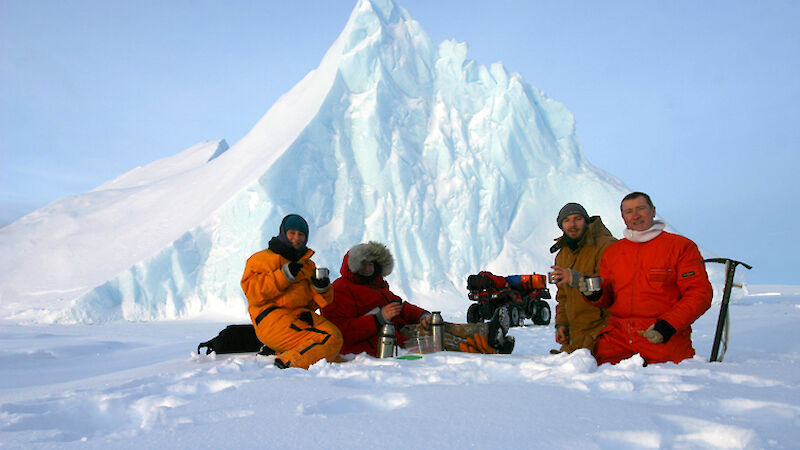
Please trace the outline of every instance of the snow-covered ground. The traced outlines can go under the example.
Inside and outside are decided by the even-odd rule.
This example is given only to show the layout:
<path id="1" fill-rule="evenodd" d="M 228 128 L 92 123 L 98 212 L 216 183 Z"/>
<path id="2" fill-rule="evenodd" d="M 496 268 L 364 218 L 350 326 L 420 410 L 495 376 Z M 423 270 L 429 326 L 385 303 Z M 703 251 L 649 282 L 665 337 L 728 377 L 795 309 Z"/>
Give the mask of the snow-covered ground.
<path id="1" fill-rule="evenodd" d="M 176 321 L 87 325 L 18 325 L 5 321 L 0 327 L 0 447 L 11 448 L 350 448 L 377 445 L 383 448 L 500 448 L 797 448 L 800 437 L 800 342 L 796 337 L 800 314 L 800 286 L 748 286 L 748 294 L 731 305 L 731 342 L 722 363 L 707 363 L 719 310 L 717 303 L 695 325 L 694 340 L 698 355 L 684 363 L 644 366 L 637 356 L 616 366 L 597 366 L 587 352 L 549 356 L 548 350 L 554 347 L 552 327 L 531 326 L 511 329 L 518 342 L 513 355 L 481 355 L 446 352 L 426 355 L 420 360 L 380 360 L 362 355 L 345 364 L 319 363 L 307 371 L 297 369 L 277 370 L 272 359 L 251 354 L 198 356 L 195 345 L 215 335 L 228 322 Z"/>

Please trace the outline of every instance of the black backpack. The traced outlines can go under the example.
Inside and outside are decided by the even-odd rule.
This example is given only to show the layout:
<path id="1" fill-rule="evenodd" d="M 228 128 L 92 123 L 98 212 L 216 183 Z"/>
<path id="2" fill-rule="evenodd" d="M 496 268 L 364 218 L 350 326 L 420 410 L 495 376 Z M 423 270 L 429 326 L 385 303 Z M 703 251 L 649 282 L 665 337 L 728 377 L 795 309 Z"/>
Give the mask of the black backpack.
<path id="1" fill-rule="evenodd" d="M 206 356 L 213 352 L 217 354 L 255 352 L 261 355 L 271 355 L 275 353 L 272 349 L 262 344 L 256 335 L 253 325 L 249 324 L 245 325 L 229 325 L 224 329 L 215 337 L 208 341 L 199 344 L 197 350 L 199 355 L 201 347 L 206 347 Z"/>

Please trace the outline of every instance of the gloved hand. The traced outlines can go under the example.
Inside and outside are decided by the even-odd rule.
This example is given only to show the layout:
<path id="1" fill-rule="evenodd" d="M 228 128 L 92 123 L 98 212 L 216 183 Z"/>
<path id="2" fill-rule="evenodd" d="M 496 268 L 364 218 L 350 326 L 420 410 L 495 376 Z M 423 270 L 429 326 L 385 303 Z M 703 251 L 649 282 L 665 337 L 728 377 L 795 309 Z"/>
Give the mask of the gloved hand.
<path id="1" fill-rule="evenodd" d="M 466 341 L 459 344 L 460 352 L 488 354 L 496 354 L 497 350 L 493 349 L 488 343 L 486 336 L 482 334 L 476 334 L 467 338 Z"/>
<path id="2" fill-rule="evenodd" d="M 638 331 L 642 336 L 652 343 L 656 344 L 660 344 L 664 342 L 664 336 L 659 331 L 655 330 L 655 323 L 647 329 L 643 331 Z"/>
<path id="3" fill-rule="evenodd" d="M 303 267 L 303 263 L 294 261 L 296 262 L 289 262 L 288 265 L 288 269 L 290 273 L 291 273 L 293 277 L 296 277 L 302 268 Z"/>
<path id="4" fill-rule="evenodd" d="M 312 278 L 312 283 L 314 287 L 320 290 L 324 290 L 325 289 L 330 285 L 330 281 L 329 277 L 327 277 L 320 279 L 313 277 Z"/>

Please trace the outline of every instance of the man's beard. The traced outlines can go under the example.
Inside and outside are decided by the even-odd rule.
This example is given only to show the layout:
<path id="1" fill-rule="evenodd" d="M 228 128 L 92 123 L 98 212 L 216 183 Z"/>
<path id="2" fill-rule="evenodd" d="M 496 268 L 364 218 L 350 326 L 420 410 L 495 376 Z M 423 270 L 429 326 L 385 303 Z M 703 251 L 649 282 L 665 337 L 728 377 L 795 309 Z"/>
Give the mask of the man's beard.
<path id="1" fill-rule="evenodd" d="M 582 231 L 576 238 L 572 238 L 565 232 L 563 240 L 566 245 L 573 251 L 578 248 L 580 242 L 583 238 L 586 233 L 588 227 L 584 227 Z"/>

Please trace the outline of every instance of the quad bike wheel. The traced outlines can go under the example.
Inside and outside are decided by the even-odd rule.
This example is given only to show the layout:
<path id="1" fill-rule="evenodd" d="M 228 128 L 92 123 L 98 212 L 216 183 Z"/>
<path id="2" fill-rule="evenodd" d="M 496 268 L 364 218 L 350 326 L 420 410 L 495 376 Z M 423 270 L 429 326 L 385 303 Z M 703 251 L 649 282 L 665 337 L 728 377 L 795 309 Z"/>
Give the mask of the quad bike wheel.
<path id="1" fill-rule="evenodd" d="M 480 304 L 480 309 L 479 322 L 477 323 L 481 323 L 485 320 L 490 320 L 493 316 L 497 307 L 496 303 L 487 302 Z"/>
<path id="2" fill-rule="evenodd" d="M 526 296 L 523 300 L 523 305 L 525 317 L 533 319 L 536 315 L 538 306 L 536 298 L 530 296 Z"/>
<path id="3" fill-rule="evenodd" d="M 551 310 L 549 305 L 546 301 L 542 300 L 537 300 L 535 303 L 534 311 L 532 315 L 532 319 L 535 325 L 546 325 L 550 324 L 551 318 Z"/>
<path id="4" fill-rule="evenodd" d="M 523 318 L 520 313 L 520 309 L 515 306 L 510 306 L 508 307 L 510 322 L 510 326 L 521 326 Z"/>
<path id="5" fill-rule="evenodd" d="M 521 326 L 520 327 L 524 326 L 524 322 L 527 317 L 525 314 L 525 310 L 523 306 L 519 305 L 517 308 L 519 312 L 519 318 L 517 326 Z"/>
<path id="6" fill-rule="evenodd" d="M 480 308 L 479 304 L 475 303 L 475 304 L 470 305 L 467 311 L 466 315 L 466 319 L 468 323 L 480 323 L 483 321 L 481 315 Z"/>

